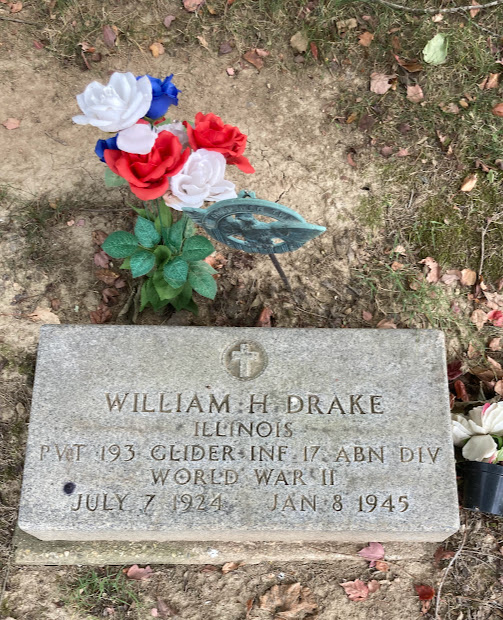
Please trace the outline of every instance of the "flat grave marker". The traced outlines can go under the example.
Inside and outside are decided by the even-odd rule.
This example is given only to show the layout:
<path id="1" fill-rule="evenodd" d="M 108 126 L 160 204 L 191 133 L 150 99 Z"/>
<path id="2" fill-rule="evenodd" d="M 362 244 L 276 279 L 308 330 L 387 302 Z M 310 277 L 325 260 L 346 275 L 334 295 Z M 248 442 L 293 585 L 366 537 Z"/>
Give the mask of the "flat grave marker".
<path id="1" fill-rule="evenodd" d="M 179 541 L 438 541 L 456 532 L 459 526 L 443 335 L 435 330 L 359 330 L 57 325 L 42 327 L 37 363 L 19 519 L 20 529 L 42 540 Z"/>

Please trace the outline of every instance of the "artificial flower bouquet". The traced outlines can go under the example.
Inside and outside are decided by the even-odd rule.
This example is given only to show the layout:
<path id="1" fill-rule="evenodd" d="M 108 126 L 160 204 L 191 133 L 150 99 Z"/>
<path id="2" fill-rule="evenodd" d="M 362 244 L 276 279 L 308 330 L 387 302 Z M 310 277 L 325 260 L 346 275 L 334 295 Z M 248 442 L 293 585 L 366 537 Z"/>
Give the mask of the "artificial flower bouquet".
<path id="1" fill-rule="evenodd" d="M 147 276 L 142 285 L 140 311 L 149 306 L 158 310 L 170 304 L 177 310 L 186 309 L 197 313 L 197 306 L 193 298 L 193 291 L 213 300 L 217 289 L 213 274 L 217 272 L 204 260 L 215 250 L 212 243 L 205 237 L 196 234 L 191 220 L 184 214 L 175 215 L 185 207 L 201 208 L 205 203 L 236 198 L 235 184 L 225 179 L 226 165 L 236 165 L 242 172 L 251 173 L 255 171 L 244 154 L 247 138 L 238 128 L 225 124 L 216 114 L 197 114 L 194 123 L 173 121 L 165 117 L 169 107 L 178 104 L 179 89 L 172 82 L 172 74 L 163 80 L 146 75 L 136 77 L 131 73 L 115 72 L 106 86 L 98 82 L 91 82 L 76 99 L 83 114 L 72 117 L 75 124 L 89 124 L 115 135 L 97 141 L 95 152 L 99 159 L 106 164 L 105 182 L 110 188 L 128 183 L 132 193 L 145 203 L 144 208 L 132 207 L 138 214 L 133 233 L 120 231 L 110 234 L 101 247 L 112 258 L 125 260 L 119 267 L 130 270 L 134 278 Z"/>
<path id="2" fill-rule="evenodd" d="M 492 463 L 503 463 L 503 401 L 474 408 L 467 415 L 453 414 L 452 418 L 453 436 L 455 446 L 462 447 L 462 454 L 465 460 Z"/>

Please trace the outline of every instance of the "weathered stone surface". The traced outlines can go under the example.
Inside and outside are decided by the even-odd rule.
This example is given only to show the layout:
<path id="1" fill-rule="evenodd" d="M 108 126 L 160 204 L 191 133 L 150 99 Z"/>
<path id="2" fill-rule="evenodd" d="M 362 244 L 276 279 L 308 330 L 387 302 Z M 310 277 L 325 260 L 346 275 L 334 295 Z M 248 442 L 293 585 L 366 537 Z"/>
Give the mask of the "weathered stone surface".
<path id="1" fill-rule="evenodd" d="M 105 326 L 45 326 L 41 332 L 19 520 L 20 529 L 43 540 L 214 541 L 406 540 L 442 540 L 459 527 L 443 341 L 441 332 L 421 330 L 331 330 Z"/>

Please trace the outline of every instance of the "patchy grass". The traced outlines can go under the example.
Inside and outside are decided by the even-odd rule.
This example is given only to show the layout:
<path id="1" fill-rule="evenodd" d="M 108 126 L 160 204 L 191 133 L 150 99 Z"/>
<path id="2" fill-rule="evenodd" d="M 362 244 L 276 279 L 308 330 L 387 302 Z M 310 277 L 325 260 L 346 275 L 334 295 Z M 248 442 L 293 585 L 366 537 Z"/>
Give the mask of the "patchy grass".
<path id="1" fill-rule="evenodd" d="M 140 601 L 131 581 L 126 578 L 121 569 L 107 567 L 96 569 L 82 569 L 74 582 L 64 586 L 66 592 L 65 601 L 67 605 L 80 611 L 100 617 L 111 615 L 118 620 L 129 617 L 128 612 L 133 606 L 138 607 Z M 110 613 L 110 609 L 115 610 Z"/>

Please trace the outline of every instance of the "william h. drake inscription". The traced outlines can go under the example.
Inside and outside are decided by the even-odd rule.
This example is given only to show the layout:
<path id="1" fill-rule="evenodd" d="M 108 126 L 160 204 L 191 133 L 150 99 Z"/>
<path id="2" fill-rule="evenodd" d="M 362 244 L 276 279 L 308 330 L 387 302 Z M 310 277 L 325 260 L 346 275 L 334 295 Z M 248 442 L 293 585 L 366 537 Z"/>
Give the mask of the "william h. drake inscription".
<path id="1" fill-rule="evenodd" d="M 42 329 L 37 366 L 19 521 L 20 528 L 42 540 L 223 540 L 227 541 L 350 540 L 442 540 L 457 530 L 458 517 L 443 339 L 439 332 L 427 330 L 344 330 L 99 326 L 47 326 Z"/>

